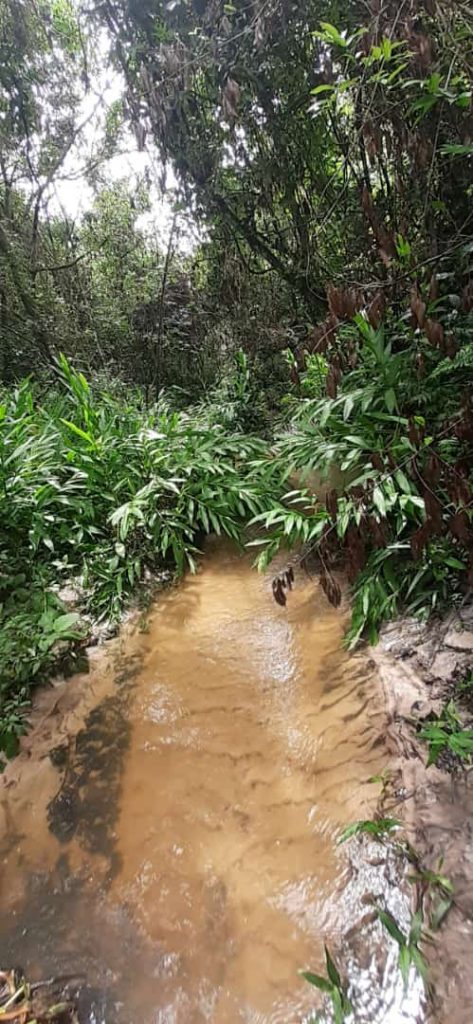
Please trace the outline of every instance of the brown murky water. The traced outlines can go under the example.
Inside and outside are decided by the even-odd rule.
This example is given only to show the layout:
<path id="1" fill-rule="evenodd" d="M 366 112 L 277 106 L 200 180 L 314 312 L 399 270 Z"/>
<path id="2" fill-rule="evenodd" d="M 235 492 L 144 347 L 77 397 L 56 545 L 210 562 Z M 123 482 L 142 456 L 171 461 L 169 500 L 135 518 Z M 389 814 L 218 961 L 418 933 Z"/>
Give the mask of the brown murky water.
<path id="1" fill-rule="evenodd" d="M 419 987 L 403 1000 L 393 948 L 387 946 L 366 900 L 386 892 L 401 922 L 408 906 L 397 886 L 396 867 L 373 846 L 335 845 L 342 826 L 373 813 L 380 788 L 366 781 L 386 765 L 372 667 L 365 654 L 350 658 L 341 647 L 345 615 L 331 608 L 315 582 L 299 580 L 285 610 L 273 604 L 269 581 L 250 569 L 250 560 L 219 542 L 210 546 L 202 570 L 165 595 L 150 612 L 148 633 L 129 631 L 92 665 L 91 673 L 41 694 L 25 751 L 8 770 L 2 796 L 2 874 L 0 948 L 2 965 L 20 963 L 37 977 L 81 972 L 81 1019 L 92 1024 L 287 1024 L 309 1020 L 319 995 L 298 976 L 299 968 L 321 968 L 324 940 L 348 968 L 358 997 L 357 1020 L 372 1024 L 421 1021 Z"/>

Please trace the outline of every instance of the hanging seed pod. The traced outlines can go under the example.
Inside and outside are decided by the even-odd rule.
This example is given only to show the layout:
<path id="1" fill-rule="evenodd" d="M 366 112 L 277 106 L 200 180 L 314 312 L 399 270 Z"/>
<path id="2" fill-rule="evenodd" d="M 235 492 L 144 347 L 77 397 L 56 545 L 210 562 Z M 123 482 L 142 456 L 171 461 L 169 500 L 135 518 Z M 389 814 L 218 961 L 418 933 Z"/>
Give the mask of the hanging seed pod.
<path id="1" fill-rule="evenodd" d="M 433 56 L 432 39 L 423 32 L 412 31 L 409 37 L 409 43 L 416 53 L 417 57 L 415 62 L 418 68 L 425 72 L 432 65 Z"/>
<path id="2" fill-rule="evenodd" d="M 470 312 L 473 308 L 473 277 L 464 287 L 462 291 L 461 304 L 462 311 L 466 313 Z"/>
<path id="3" fill-rule="evenodd" d="M 335 316 L 331 312 L 327 317 L 324 326 L 325 337 L 328 344 L 332 344 L 336 340 L 337 320 Z"/>
<path id="4" fill-rule="evenodd" d="M 424 472 L 425 479 L 431 484 L 435 484 L 439 481 L 441 473 L 442 465 L 436 453 L 432 451 L 427 461 Z"/>
<path id="5" fill-rule="evenodd" d="M 388 542 L 388 532 L 385 520 L 379 521 L 373 517 L 370 517 L 369 521 L 369 525 L 372 537 L 374 547 L 378 549 L 382 549 L 386 547 Z"/>
<path id="6" fill-rule="evenodd" d="M 322 562 L 328 565 L 333 563 L 337 547 L 337 538 L 330 523 L 326 522 L 324 526 L 319 544 L 319 551 Z"/>
<path id="7" fill-rule="evenodd" d="M 423 377 L 425 375 L 426 365 L 425 358 L 422 352 L 418 352 L 416 356 L 416 363 L 417 373 L 419 377 Z"/>
<path id="8" fill-rule="evenodd" d="M 357 291 L 350 289 L 343 293 L 343 301 L 344 315 L 346 319 L 352 319 L 360 307 L 360 297 Z"/>
<path id="9" fill-rule="evenodd" d="M 240 86 L 235 80 L 228 76 L 223 92 L 222 99 L 222 108 L 224 116 L 231 123 L 236 120 L 238 107 L 240 96 Z"/>
<path id="10" fill-rule="evenodd" d="M 467 478 L 468 478 L 471 471 L 473 467 L 473 453 L 464 453 L 455 463 L 453 467 L 454 471 L 459 474 Z"/>
<path id="11" fill-rule="evenodd" d="M 408 435 L 410 442 L 414 445 L 418 445 L 420 441 L 420 433 L 417 425 L 412 418 L 409 420 L 408 431 Z"/>
<path id="12" fill-rule="evenodd" d="M 469 546 L 473 538 L 473 534 L 470 528 L 470 523 L 467 511 L 463 510 L 458 512 L 449 520 L 448 527 L 454 537 L 463 543 Z"/>
<path id="13" fill-rule="evenodd" d="M 411 291 L 410 306 L 415 325 L 421 328 L 424 326 L 426 309 L 426 305 L 422 300 L 420 295 L 418 286 L 414 285 Z"/>
<path id="14" fill-rule="evenodd" d="M 456 504 L 469 504 L 472 498 L 467 471 L 461 463 L 457 463 L 452 469 L 449 476 L 449 491 L 450 495 Z"/>
<path id="15" fill-rule="evenodd" d="M 377 224 L 373 228 L 378 246 L 380 257 L 385 266 L 389 266 L 391 262 L 397 255 L 396 243 L 392 232 L 388 231 L 383 224 Z"/>
<path id="16" fill-rule="evenodd" d="M 432 531 L 438 534 L 443 532 L 444 526 L 442 512 L 442 505 L 434 493 L 429 489 L 425 487 L 423 496 L 427 515 L 430 521 Z"/>
<path id="17" fill-rule="evenodd" d="M 284 586 L 283 582 L 279 576 L 272 580 L 272 591 L 274 599 L 278 605 L 284 607 L 286 604 L 286 595 L 284 591 Z"/>
<path id="18" fill-rule="evenodd" d="M 425 322 L 424 327 L 425 333 L 431 345 L 438 348 L 441 348 L 444 342 L 444 330 L 442 326 L 439 322 L 429 318 Z"/>
<path id="19" fill-rule="evenodd" d="M 343 290 L 336 287 L 330 282 L 327 287 L 327 299 L 329 308 L 332 315 L 338 320 L 343 319 L 344 311 Z"/>
<path id="20" fill-rule="evenodd" d="M 325 329 L 325 325 L 322 325 L 317 331 L 315 338 L 315 342 L 314 346 L 313 351 L 324 355 L 327 351 L 329 340 L 328 336 Z"/>
<path id="21" fill-rule="evenodd" d="M 337 607 L 341 604 L 341 590 L 331 573 L 322 572 L 320 578 L 321 585 L 328 600 L 332 606 Z"/>
<path id="22" fill-rule="evenodd" d="M 386 304 L 385 299 L 384 292 L 380 289 L 375 295 L 368 306 L 367 313 L 368 321 L 375 331 L 378 329 L 382 321 L 385 311 Z"/>
<path id="23" fill-rule="evenodd" d="M 305 344 L 305 348 L 307 352 L 311 354 L 315 349 L 320 336 L 320 327 L 314 327 L 310 332 L 307 337 Z"/>
<path id="24" fill-rule="evenodd" d="M 358 527 L 352 525 L 347 529 L 346 541 L 353 570 L 357 573 L 363 569 L 366 562 L 366 552 L 365 545 Z"/>
<path id="25" fill-rule="evenodd" d="M 473 414 L 470 409 L 466 409 L 463 415 L 454 427 L 454 432 L 457 437 L 458 438 L 463 441 L 467 441 L 473 443 Z"/>
<path id="26" fill-rule="evenodd" d="M 438 300 L 439 294 L 439 285 L 437 276 L 434 271 L 430 279 L 428 298 L 429 303 L 432 303 Z"/>
<path id="27" fill-rule="evenodd" d="M 338 510 L 338 494 L 335 488 L 326 494 L 325 500 L 325 504 L 332 521 L 336 521 Z"/>
<path id="28" fill-rule="evenodd" d="M 366 32 L 364 36 L 361 37 L 359 43 L 360 51 L 366 58 L 369 54 L 371 49 L 371 44 L 368 38 L 368 32 Z"/>
<path id="29" fill-rule="evenodd" d="M 453 334 L 449 333 L 446 338 L 445 346 L 445 350 L 446 354 L 450 359 L 454 359 L 458 351 L 458 345 Z"/>
<path id="30" fill-rule="evenodd" d="M 384 462 L 379 452 L 373 452 L 370 457 L 373 467 L 381 472 L 384 470 Z"/>
<path id="31" fill-rule="evenodd" d="M 410 537 L 410 544 L 411 550 L 414 560 L 418 560 L 421 556 L 426 546 L 432 535 L 432 528 L 431 524 L 428 520 Z"/>
<path id="32" fill-rule="evenodd" d="M 337 396 L 337 383 L 332 368 L 327 375 L 326 382 L 326 391 L 329 398 L 335 399 Z"/>

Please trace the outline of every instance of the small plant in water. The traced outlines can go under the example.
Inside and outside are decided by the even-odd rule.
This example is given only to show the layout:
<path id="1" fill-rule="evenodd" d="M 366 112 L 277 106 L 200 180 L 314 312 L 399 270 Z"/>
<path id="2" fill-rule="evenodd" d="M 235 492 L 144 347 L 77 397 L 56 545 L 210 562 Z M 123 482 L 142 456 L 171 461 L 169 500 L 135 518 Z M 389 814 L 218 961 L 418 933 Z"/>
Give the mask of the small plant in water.
<path id="1" fill-rule="evenodd" d="M 392 780 L 392 771 L 386 767 L 381 773 L 373 775 L 368 779 L 368 783 L 374 784 L 377 783 L 381 784 L 380 803 L 382 804 L 388 793 Z"/>
<path id="2" fill-rule="evenodd" d="M 342 833 L 337 842 L 340 844 L 357 835 L 366 834 L 379 841 L 382 841 L 394 831 L 402 827 L 402 822 L 395 818 L 386 818 L 361 820 L 354 823 L 345 828 Z"/>
<path id="3" fill-rule="evenodd" d="M 436 871 L 423 868 L 417 864 L 415 873 L 409 876 L 409 881 L 419 887 L 421 901 L 428 892 L 430 896 L 430 911 L 429 920 L 430 928 L 434 931 L 438 930 L 450 909 L 453 903 L 454 887 L 449 878 L 441 873 L 443 858 L 440 858 Z"/>
<path id="4" fill-rule="evenodd" d="M 462 729 L 456 706 L 453 701 L 449 701 L 443 710 L 440 716 L 436 716 L 424 725 L 420 733 L 420 738 L 428 742 L 429 750 L 427 767 L 436 764 L 441 753 L 448 750 L 462 761 L 469 761 L 473 754 L 473 729 Z"/>
<path id="5" fill-rule="evenodd" d="M 353 1009 L 352 1005 L 347 996 L 346 987 L 343 983 L 338 970 L 325 945 L 325 954 L 327 977 L 318 975 L 310 971 L 302 971 L 301 974 L 309 983 L 328 996 L 332 1004 L 334 1024 L 343 1024 L 352 1013 Z M 312 1020 L 315 1022 L 323 1020 L 319 1012 Z"/>
<path id="6" fill-rule="evenodd" d="M 422 911 L 417 911 L 412 917 L 408 935 L 404 934 L 394 917 L 387 911 L 381 908 L 377 908 L 378 917 L 388 932 L 398 945 L 399 951 L 399 967 L 404 984 L 404 991 L 408 989 L 410 971 L 412 966 L 426 982 L 428 970 L 426 961 L 419 948 L 419 944 L 424 937 L 423 932 L 423 918 Z"/>

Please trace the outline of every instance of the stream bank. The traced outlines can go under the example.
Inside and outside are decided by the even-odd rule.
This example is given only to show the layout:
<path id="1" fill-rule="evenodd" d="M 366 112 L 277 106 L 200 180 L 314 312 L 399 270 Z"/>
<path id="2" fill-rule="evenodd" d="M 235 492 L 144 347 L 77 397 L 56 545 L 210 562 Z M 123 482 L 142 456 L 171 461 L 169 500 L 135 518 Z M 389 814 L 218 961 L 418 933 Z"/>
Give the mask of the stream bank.
<path id="1" fill-rule="evenodd" d="M 414 723 L 433 713 L 439 714 L 447 701 L 458 695 L 458 685 L 470 676 L 473 668 L 473 605 L 469 604 L 444 618 L 432 620 L 426 624 L 414 619 L 401 619 L 382 628 L 379 645 L 373 650 L 386 716 L 386 744 L 390 754 L 389 764 L 398 794 L 404 798 L 395 811 L 406 824 L 409 838 L 424 868 L 445 875 L 454 886 L 454 900 L 428 957 L 433 990 L 432 1003 L 433 1020 L 438 1024 L 471 1024 L 473 1016 L 473 977 L 471 970 L 473 947 L 473 790 L 470 769 L 453 764 L 453 772 L 433 765 L 427 768 L 427 745 L 419 739 Z M 472 715 L 468 705 L 461 715 L 471 729 Z"/>

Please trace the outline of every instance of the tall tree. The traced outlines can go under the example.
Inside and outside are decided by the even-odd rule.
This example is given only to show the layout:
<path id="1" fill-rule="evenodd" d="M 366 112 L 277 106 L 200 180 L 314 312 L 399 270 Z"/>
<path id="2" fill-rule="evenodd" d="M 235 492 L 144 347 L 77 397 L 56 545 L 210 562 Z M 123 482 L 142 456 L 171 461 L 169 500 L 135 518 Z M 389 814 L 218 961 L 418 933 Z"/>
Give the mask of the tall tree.
<path id="1" fill-rule="evenodd" d="M 141 133 L 147 132 L 158 145 L 163 161 L 171 160 L 197 213 L 204 214 L 217 228 L 229 230 L 252 269 L 271 268 L 284 278 L 313 313 L 323 305 L 323 280 L 346 264 L 353 232 L 339 233 L 335 245 L 326 228 L 339 186 L 339 152 L 331 143 L 327 128 L 308 114 L 310 91 L 322 80 L 328 53 L 316 35 L 321 17 L 339 16 L 339 3 L 314 0 L 304 4 L 280 0 L 233 5 L 219 0 L 213 3 L 107 0 L 100 9 L 115 41 L 115 51 L 127 79 L 130 112 Z M 357 217 L 347 189 L 345 209 Z M 353 4 L 343 4 L 349 23 Z"/>
<path id="2" fill-rule="evenodd" d="M 31 0 L 4 0 L 0 9 L 0 230 L 2 354 L 3 369 L 7 373 L 11 355 L 11 336 L 17 320 L 17 335 L 31 336 L 39 359 L 49 365 L 54 357 L 55 344 L 48 274 L 74 258 L 74 227 L 64 221 L 61 233 L 51 228 L 52 218 L 48 218 L 48 203 L 60 177 L 71 173 L 66 164 L 71 152 L 81 140 L 99 102 L 91 101 L 85 111 L 84 99 L 90 83 L 90 73 L 96 59 L 89 52 L 88 42 L 82 31 L 78 11 L 70 0 L 45 0 L 39 5 Z M 86 172 L 79 160 L 73 172 L 76 177 Z"/>

